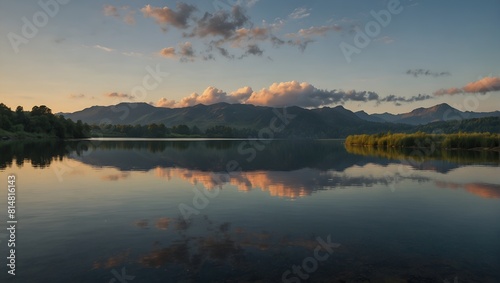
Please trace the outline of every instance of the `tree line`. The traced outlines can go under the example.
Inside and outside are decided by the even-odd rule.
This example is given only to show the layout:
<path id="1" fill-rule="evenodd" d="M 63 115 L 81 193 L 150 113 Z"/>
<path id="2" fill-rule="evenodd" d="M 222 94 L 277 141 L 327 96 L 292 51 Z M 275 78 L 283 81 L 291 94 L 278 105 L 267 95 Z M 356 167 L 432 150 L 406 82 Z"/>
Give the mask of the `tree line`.
<path id="1" fill-rule="evenodd" d="M 45 137 L 56 137 L 61 139 L 70 138 L 81 138 L 88 137 L 90 133 L 90 126 L 79 120 L 75 122 L 70 119 L 66 119 L 61 115 L 57 115 L 53 114 L 51 109 L 44 105 L 39 106 L 35 106 L 29 111 L 25 111 L 22 106 L 17 106 L 16 110 L 13 111 L 3 103 L 0 103 L 0 129 L 7 132 L 3 135 L 20 138 L 28 136 Z"/>
<path id="2" fill-rule="evenodd" d="M 25 111 L 22 106 L 18 106 L 14 112 L 6 104 L 0 103 L 0 128 L 4 132 L 0 132 L 0 136 L 20 138 L 33 137 L 50 137 L 62 139 L 97 137 L 134 137 L 155 138 L 188 137 L 231 138 L 244 138 L 257 135 L 257 131 L 253 129 L 242 129 L 219 125 L 202 130 L 195 126 L 190 127 L 183 124 L 174 126 L 169 128 L 160 123 L 154 123 L 146 125 L 115 125 L 111 124 L 89 125 L 79 120 L 75 122 L 60 115 L 53 114 L 51 109 L 44 105 L 39 106 L 35 106 L 29 111 Z"/>
<path id="3" fill-rule="evenodd" d="M 428 134 L 420 132 L 410 134 L 398 133 L 393 134 L 389 132 L 372 135 L 354 135 L 348 136 L 345 142 L 346 145 L 355 146 L 363 146 L 383 148 L 405 148 L 416 147 L 420 148 L 429 147 L 435 147 L 447 149 L 461 149 L 484 148 L 498 148 L 500 145 L 500 134 L 484 133 L 465 133 L 461 132 L 452 134 Z"/>
<path id="4" fill-rule="evenodd" d="M 196 125 L 191 127 L 184 124 L 177 125 L 169 128 L 162 124 L 153 123 L 148 125 L 116 125 L 110 124 L 92 125 L 91 128 L 92 136 L 97 137 L 133 137 L 156 138 L 194 137 L 223 138 L 246 138 L 250 136 L 257 136 L 257 131 L 256 130 L 244 128 L 245 129 L 239 129 L 221 125 L 213 126 L 204 130 L 200 129 Z"/>

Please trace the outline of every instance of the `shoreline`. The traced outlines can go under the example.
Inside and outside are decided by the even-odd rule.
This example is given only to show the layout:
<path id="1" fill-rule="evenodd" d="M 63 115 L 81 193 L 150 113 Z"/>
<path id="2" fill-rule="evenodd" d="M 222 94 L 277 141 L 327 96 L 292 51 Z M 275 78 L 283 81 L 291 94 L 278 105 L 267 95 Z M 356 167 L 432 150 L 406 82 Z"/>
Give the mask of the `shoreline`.
<path id="1" fill-rule="evenodd" d="M 427 146 L 429 147 L 408 146 L 409 147 L 401 146 L 391 146 L 393 147 L 384 146 L 380 147 L 376 145 L 365 144 L 361 144 L 345 143 L 346 146 L 359 147 L 373 148 L 382 150 L 387 149 L 429 149 L 433 147 Z M 500 147 L 485 147 L 463 148 L 447 148 L 437 147 L 435 148 L 440 150 L 455 151 L 461 150 L 476 151 L 491 151 L 500 152 Z"/>

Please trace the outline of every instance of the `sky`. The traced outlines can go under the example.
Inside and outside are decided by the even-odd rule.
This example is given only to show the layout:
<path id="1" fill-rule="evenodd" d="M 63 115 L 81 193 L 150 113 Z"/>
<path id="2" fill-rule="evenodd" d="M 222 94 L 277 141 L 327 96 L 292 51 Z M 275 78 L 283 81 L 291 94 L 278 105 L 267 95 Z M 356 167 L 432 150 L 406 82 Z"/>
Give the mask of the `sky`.
<path id="1" fill-rule="evenodd" d="M 46 105 L 56 112 L 72 112 L 95 105 L 110 105 L 122 102 L 144 102 L 163 107 L 180 107 L 221 102 L 240 103 L 281 107 L 294 105 L 309 108 L 342 106 L 354 111 L 404 113 L 416 108 L 445 103 L 462 110 L 482 112 L 500 110 L 500 1 L 365 0 L 306 1 L 302 0 L 268 0 L 150 1 L 128 0 L 85 1 L 67 0 L 10 1 L 0 0 L 0 102 L 14 109 L 18 104 L 29 110 L 35 105 Z"/>

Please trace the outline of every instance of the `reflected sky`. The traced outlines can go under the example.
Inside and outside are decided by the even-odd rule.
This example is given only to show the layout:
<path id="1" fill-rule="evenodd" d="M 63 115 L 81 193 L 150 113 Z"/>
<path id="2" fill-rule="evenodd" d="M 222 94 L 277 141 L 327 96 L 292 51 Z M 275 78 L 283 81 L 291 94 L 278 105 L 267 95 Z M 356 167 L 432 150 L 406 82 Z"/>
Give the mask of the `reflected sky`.
<path id="1" fill-rule="evenodd" d="M 12 173 L 18 177 L 19 223 L 19 282 L 37 277 L 42 282 L 61 282 L 76 278 L 78 282 L 108 282 L 114 278 L 112 271 L 124 268 L 137 278 L 132 282 L 217 282 L 228 279 L 238 282 L 279 282 L 283 273 L 312 254 L 318 243 L 317 237 L 329 237 L 341 246 L 311 275 L 310 282 L 356 282 L 360 280 L 405 282 L 442 282 L 458 276 L 461 281 L 494 282 L 499 280 L 496 267 L 500 265 L 500 227 L 497 217 L 500 213 L 500 190 L 498 156 L 473 153 L 446 155 L 440 160 L 437 155 L 418 162 L 401 153 L 386 156 L 346 150 L 341 141 L 275 141 L 258 152 L 252 161 L 237 151 L 242 141 L 132 142 L 113 141 L 96 143 L 47 143 L 30 150 L 31 145 L 16 144 L 2 147 L 2 177 Z M 179 209 L 180 203 L 194 208 L 195 191 L 220 192 L 195 214 L 185 219 Z M 241 169 L 230 173 L 223 171 L 229 161 L 236 161 Z"/>

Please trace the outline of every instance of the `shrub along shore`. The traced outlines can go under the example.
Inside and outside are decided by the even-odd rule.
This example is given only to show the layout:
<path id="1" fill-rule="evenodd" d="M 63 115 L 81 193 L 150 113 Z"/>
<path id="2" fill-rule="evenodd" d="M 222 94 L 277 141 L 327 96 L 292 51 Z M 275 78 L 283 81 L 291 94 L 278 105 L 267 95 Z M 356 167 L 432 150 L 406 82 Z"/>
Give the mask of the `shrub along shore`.
<path id="1" fill-rule="evenodd" d="M 500 134 L 482 133 L 465 133 L 443 134 L 428 134 L 420 132 L 410 134 L 398 133 L 389 133 L 391 132 L 371 135 L 351 135 L 346 138 L 345 144 L 352 146 L 365 146 L 383 148 L 420 148 L 433 147 L 445 149 L 487 149 L 500 150 Z"/>

